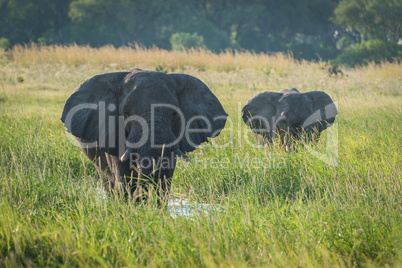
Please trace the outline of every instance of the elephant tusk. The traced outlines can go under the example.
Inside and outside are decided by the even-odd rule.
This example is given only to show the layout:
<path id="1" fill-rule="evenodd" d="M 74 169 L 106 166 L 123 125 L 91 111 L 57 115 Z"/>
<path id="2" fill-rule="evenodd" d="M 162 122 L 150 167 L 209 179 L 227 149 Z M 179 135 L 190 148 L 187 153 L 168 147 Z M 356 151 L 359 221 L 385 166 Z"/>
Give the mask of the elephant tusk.
<path id="1" fill-rule="evenodd" d="M 127 161 L 128 160 L 130 156 L 130 152 L 128 148 L 122 156 L 121 155 L 120 161 L 123 162 Z"/>
<path id="2" fill-rule="evenodd" d="M 190 157 L 189 157 L 183 153 L 180 149 L 176 149 L 174 153 L 176 157 L 180 158 L 187 162 L 191 161 L 190 160 Z"/>

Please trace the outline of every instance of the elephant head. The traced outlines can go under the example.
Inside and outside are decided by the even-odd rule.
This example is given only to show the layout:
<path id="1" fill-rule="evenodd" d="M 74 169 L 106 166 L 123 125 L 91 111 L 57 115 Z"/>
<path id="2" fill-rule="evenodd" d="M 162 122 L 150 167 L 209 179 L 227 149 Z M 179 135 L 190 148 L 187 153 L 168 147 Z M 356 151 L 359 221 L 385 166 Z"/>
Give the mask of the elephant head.
<path id="1" fill-rule="evenodd" d="M 300 93 L 296 88 L 284 89 L 279 92 L 266 92 L 260 93 L 249 100 L 242 110 L 242 116 L 244 121 L 254 132 L 263 136 L 271 142 L 279 135 L 283 138 L 283 142 L 287 149 L 290 140 L 300 139 L 302 132 L 310 141 L 314 135 L 318 139 L 319 133 L 332 125 L 338 112 L 336 107 L 332 100 L 326 93 L 319 91 L 313 91 L 305 93 Z"/>
<path id="2" fill-rule="evenodd" d="M 135 176 L 145 178 L 150 178 L 155 182 L 159 181 L 163 184 L 169 184 L 169 180 L 173 175 L 176 163 L 176 157 L 188 159 L 185 153 L 192 151 L 209 137 L 216 137 L 224 127 L 227 115 L 218 100 L 205 84 L 198 79 L 189 75 L 181 74 L 170 74 L 134 69 L 129 72 L 108 73 L 97 75 L 83 82 L 69 98 L 66 102 L 61 119 L 68 131 L 78 139 L 85 142 L 81 147 L 95 152 L 87 156 L 91 158 L 104 154 L 110 173 L 119 174 L 116 179 L 123 180 Z M 130 188 L 132 193 L 137 189 L 135 185 Z"/>

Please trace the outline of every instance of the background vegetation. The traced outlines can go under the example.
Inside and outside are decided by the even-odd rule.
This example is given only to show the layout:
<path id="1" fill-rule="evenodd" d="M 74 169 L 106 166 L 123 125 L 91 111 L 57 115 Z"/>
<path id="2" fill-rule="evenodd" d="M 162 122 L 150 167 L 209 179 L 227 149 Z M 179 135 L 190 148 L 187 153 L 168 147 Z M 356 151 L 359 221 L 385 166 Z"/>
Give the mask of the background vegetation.
<path id="1" fill-rule="evenodd" d="M 402 98 L 401 93 L 402 67 L 400 63 L 370 64 L 344 72 L 344 76 L 329 76 L 321 63 L 301 62 L 281 53 L 273 55 L 228 51 L 218 54 L 198 49 L 171 52 L 160 49 L 103 47 L 98 49 L 74 45 L 65 47 L 59 46 L 16 46 L 0 55 L 0 266 L 10 267 L 23 266 L 166 266 L 170 267 L 197 266 L 278 266 L 282 267 L 335 266 L 402 266 L 401 145 Z M 190 153 L 193 161 L 188 164 L 180 162 L 175 172 L 172 197 L 184 208 L 180 200 L 196 203 L 208 203 L 204 210 L 195 208 L 190 216 L 181 216 L 164 207 L 157 207 L 153 202 L 137 205 L 116 196 L 103 194 L 93 166 L 70 139 L 59 119 L 66 99 L 81 82 L 94 74 L 131 69 L 133 67 L 188 73 L 203 80 L 218 97 L 229 115 L 234 132 L 225 131 L 212 142 L 219 145 L 229 142 L 229 146 L 220 149 L 210 145 Z M 327 92 L 337 103 L 339 114 L 337 118 L 339 151 L 337 166 L 329 166 L 309 153 L 304 146 L 292 154 L 274 147 L 254 149 L 255 142 L 250 132 L 239 119 L 240 110 L 249 98 L 261 91 L 276 91 L 294 86 L 301 91 L 320 90 Z M 325 153 L 327 131 L 313 150 Z"/>
<path id="2" fill-rule="evenodd" d="M 134 0 L 0 0 L 0 47 L 7 48 L 16 44 L 27 44 L 33 42 L 41 44 L 75 44 L 97 47 L 108 45 L 118 47 L 138 44 L 150 48 L 154 46 L 159 48 L 179 50 L 183 47 L 204 47 L 215 52 L 220 52 L 229 48 L 234 49 L 268 53 L 277 52 L 292 53 L 295 59 L 322 60 L 337 59 L 337 63 L 352 65 L 363 64 L 373 60 L 378 63 L 383 60 L 400 60 L 402 53 L 401 45 L 402 25 L 402 2 L 398 0 L 288 0 L 281 1 L 271 0 L 240 0 L 226 1 L 204 0 L 152 0 L 148 1 Z M 366 54 L 367 47 L 372 46 L 371 40 L 375 43 L 375 49 Z"/>

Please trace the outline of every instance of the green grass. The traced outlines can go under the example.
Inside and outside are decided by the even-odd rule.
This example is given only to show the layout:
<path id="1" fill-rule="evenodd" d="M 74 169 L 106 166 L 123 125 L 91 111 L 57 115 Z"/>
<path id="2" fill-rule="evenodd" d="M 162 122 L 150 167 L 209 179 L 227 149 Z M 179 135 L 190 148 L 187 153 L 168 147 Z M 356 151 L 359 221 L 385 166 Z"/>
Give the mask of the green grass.
<path id="1" fill-rule="evenodd" d="M 185 72 L 200 78 L 215 92 L 229 114 L 233 131 L 225 131 L 213 142 L 225 147 L 208 146 L 197 150 L 190 154 L 193 160 L 189 163 L 180 162 L 175 172 L 172 196 L 195 202 L 212 204 L 213 208 L 206 213 L 199 211 L 188 217 L 172 216 L 166 208 L 159 207 L 153 202 L 136 205 L 117 196 L 103 194 L 94 167 L 71 141 L 59 119 L 65 101 L 79 83 L 93 74 L 115 70 L 109 65 L 66 65 L 50 62 L 28 66 L 2 57 L 0 69 L 0 267 L 31 266 L 164 266 L 172 267 L 203 266 L 277 266 L 281 267 L 336 266 L 402 266 L 402 207 L 401 203 L 402 131 L 401 81 L 398 75 L 373 74 L 371 69 L 349 70 L 344 78 L 329 77 L 317 64 L 302 65 L 295 70 L 280 74 L 247 68 L 226 72 L 188 67 Z M 250 132 L 238 118 L 242 107 L 250 97 L 260 91 L 277 90 L 294 86 L 302 91 L 324 90 L 336 101 L 339 109 L 338 124 L 338 162 L 336 166 L 329 165 L 316 158 L 303 147 L 291 154 L 273 147 L 255 148 L 255 141 Z M 313 149 L 324 154 L 327 133 Z"/>

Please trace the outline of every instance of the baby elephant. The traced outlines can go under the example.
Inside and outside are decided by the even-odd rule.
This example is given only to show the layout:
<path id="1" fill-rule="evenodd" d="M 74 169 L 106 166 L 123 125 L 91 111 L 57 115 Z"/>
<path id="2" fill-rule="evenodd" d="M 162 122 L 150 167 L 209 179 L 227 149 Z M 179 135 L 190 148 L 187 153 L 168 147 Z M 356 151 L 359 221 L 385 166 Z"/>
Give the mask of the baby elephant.
<path id="1" fill-rule="evenodd" d="M 309 141 L 318 139 L 321 132 L 332 125 L 338 112 L 333 100 L 325 93 L 320 91 L 313 91 L 305 93 L 300 93 L 296 88 L 291 89 L 284 89 L 279 92 L 263 92 L 258 94 L 249 100 L 242 110 L 242 117 L 244 121 L 253 131 L 253 132 L 262 136 L 269 142 L 273 142 L 278 135 L 281 139 L 285 147 L 289 151 L 291 140 L 299 140 L 303 137 Z"/>

